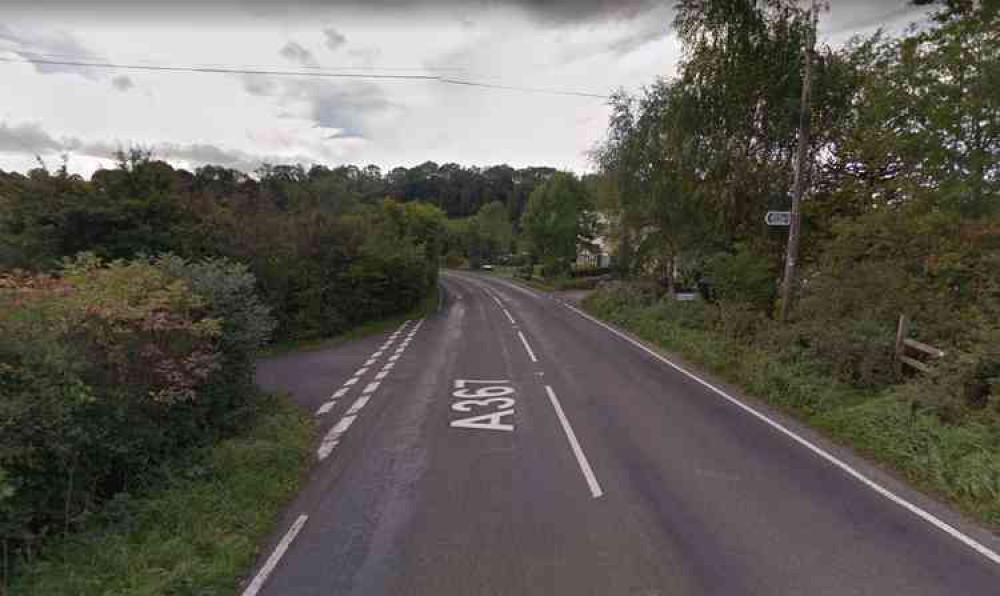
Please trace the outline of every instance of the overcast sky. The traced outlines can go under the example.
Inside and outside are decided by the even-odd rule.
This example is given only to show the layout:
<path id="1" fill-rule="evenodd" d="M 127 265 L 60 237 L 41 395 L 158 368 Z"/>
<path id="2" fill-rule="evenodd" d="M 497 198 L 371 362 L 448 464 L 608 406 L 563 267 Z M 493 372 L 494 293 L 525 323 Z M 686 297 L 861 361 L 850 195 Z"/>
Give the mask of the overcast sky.
<path id="1" fill-rule="evenodd" d="M 125 64 L 244 67 L 250 70 L 319 70 L 385 75 L 435 76 L 501 85 L 606 95 L 618 86 L 634 90 L 660 76 L 674 75 L 681 49 L 670 27 L 672 1 L 604 0 L 360 1 L 303 0 L 172 1 L 2 0 L 0 16 L 0 170 L 24 171 L 35 166 L 36 153 L 52 168 L 68 153 L 70 170 L 89 175 L 119 147 L 140 144 L 178 166 L 192 168 L 211 162 L 250 171 L 262 163 L 414 165 L 428 160 L 475 165 L 546 165 L 579 171 L 588 169 L 586 152 L 603 136 L 608 110 L 603 98 L 445 84 L 431 79 L 355 79 L 115 70 L 19 62 L 26 58 Z M 833 0 L 821 24 L 821 41 L 835 45 L 881 25 L 897 31 L 920 15 L 903 0 Z"/>

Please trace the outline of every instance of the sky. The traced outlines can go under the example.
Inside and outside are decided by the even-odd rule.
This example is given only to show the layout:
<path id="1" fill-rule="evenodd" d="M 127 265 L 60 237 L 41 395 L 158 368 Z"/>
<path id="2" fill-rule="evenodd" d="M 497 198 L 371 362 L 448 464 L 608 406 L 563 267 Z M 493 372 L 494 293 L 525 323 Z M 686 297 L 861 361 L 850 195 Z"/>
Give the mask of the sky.
<path id="1" fill-rule="evenodd" d="M 86 175 L 113 164 L 115 150 L 138 145 L 179 167 L 192 169 L 209 163 L 251 171 L 263 163 L 347 164 L 409 167 L 429 160 L 483 166 L 504 163 L 517 167 L 543 165 L 581 172 L 590 169 L 587 154 L 604 135 L 609 111 L 604 97 L 620 87 L 630 91 L 677 72 L 682 49 L 671 27 L 673 0 L 289 0 L 159 0 L 3 0 L 0 14 L 0 171 L 25 171 L 38 165 L 38 156 L 50 168 L 58 167 L 66 155 L 69 170 Z M 921 15 L 904 0 L 832 0 L 821 21 L 820 41 L 834 46 L 880 27 L 898 31 Z M 241 73 L 155 71 L 28 63 L 24 59 L 143 66 L 217 67 L 250 71 Z M 262 74 L 258 71 L 338 74 L 334 77 Z M 493 88 L 449 83 L 441 80 L 493 84 Z"/>

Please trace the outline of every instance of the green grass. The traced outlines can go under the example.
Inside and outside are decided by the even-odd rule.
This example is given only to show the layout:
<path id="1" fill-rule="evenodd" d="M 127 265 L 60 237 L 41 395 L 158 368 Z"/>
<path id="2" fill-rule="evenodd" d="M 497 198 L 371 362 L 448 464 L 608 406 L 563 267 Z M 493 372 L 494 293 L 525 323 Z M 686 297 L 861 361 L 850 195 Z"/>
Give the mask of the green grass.
<path id="1" fill-rule="evenodd" d="M 892 470 L 926 492 L 938 497 L 995 530 L 1000 529 L 1000 428 L 970 420 L 960 424 L 946 424 L 934 415 L 913 411 L 908 402 L 897 395 L 898 388 L 866 393 L 821 373 L 808 363 L 790 363 L 759 347 L 739 342 L 716 330 L 698 327 L 697 322 L 677 315 L 683 304 L 643 307 L 625 306 L 606 299 L 598 292 L 584 300 L 584 308 L 593 315 L 616 325 L 744 390 L 749 394 L 779 408 L 838 442 L 848 446 Z"/>
<path id="2" fill-rule="evenodd" d="M 437 307 L 439 299 L 439 289 L 436 285 L 417 307 L 408 312 L 383 319 L 362 324 L 336 336 L 331 337 L 303 340 L 293 340 L 270 345 L 261 350 L 259 356 L 265 358 L 296 352 L 315 351 L 331 347 L 345 342 L 354 341 L 369 336 L 385 332 L 396 327 L 406 320 L 420 318 L 434 311 Z"/>
<path id="3" fill-rule="evenodd" d="M 244 436 L 228 439 L 198 453 L 183 467 L 178 466 L 160 485 L 151 487 L 141 496 L 113 501 L 80 532 L 48 543 L 43 557 L 23 564 L 8 591 L 10 596 L 45 595 L 71 595 L 76 596 L 231 595 L 236 593 L 238 580 L 251 569 L 261 539 L 272 531 L 280 511 L 297 492 L 310 464 L 315 431 L 311 420 L 287 400 L 275 397 L 263 397 L 258 418 Z"/>

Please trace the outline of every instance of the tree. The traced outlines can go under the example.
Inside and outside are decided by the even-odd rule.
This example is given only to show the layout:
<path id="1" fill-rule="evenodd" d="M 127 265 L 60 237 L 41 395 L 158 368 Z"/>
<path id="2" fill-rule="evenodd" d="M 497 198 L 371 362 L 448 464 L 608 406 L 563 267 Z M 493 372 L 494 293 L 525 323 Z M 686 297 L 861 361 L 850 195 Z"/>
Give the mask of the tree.
<path id="1" fill-rule="evenodd" d="M 521 221 L 523 233 L 533 255 L 540 259 L 550 275 L 567 271 L 581 243 L 589 243 L 593 241 L 596 223 L 593 216 L 592 201 L 583 185 L 574 175 L 564 172 L 558 172 L 531 193 L 527 206 Z"/>

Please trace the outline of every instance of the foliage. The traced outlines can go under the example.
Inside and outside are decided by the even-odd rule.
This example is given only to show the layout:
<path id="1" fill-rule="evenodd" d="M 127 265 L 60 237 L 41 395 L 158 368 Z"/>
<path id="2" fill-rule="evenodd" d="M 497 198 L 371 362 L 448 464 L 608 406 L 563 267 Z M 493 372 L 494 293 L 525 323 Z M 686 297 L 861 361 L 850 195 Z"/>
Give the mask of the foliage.
<path id="1" fill-rule="evenodd" d="M 35 594 L 72 594 L 80 596 L 115 594 L 156 595 L 165 594 L 233 595 L 240 577 L 250 567 L 262 539 L 271 531 L 279 513 L 298 489 L 310 462 L 314 437 L 312 422 L 286 400 L 255 395 L 256 421 L 248 430 L 163 467 L 155 475 L 157 479 L 140 494 L 121 493 L 98 514 L 85 522 L 82 531 L 55 544 L 40 557 L 26 565 L 8 588 L 11 596 Z"/>
<path id="2" fill-rule="evenodd" d="M 590 244 L 595 233 L 596 224 L 591 207 L 591 198 L 585 186 L 571 174 L 559 172 L 532 193 L 521 221 L 524 236 L 531 248 L 534 255 L 541 260 L 545 269 L 543 276 L 554 277 L 567 272 L 580 244 Z"/>
<path id="3" fill-rule="evenodd" d="M 141 487 L 152 467 L 239 427 L 246 414 L 250 355 L 267 337 L 270 324 L 253 293 L 254 281 L 244 268 L 220 261 L 191 264 L 168 256 L 152 263 L 147 259 L 106 262 L 89 253 L 65 262 L 58 276 L 17 274 L 0 278 L 0 435 L 0 469 L 4 470 L 3 499 L 0 503 L 0 535 L 5 543 L 29 547 L 51 533 L 70 531 L 96 512 L 106 498 Z"/>

